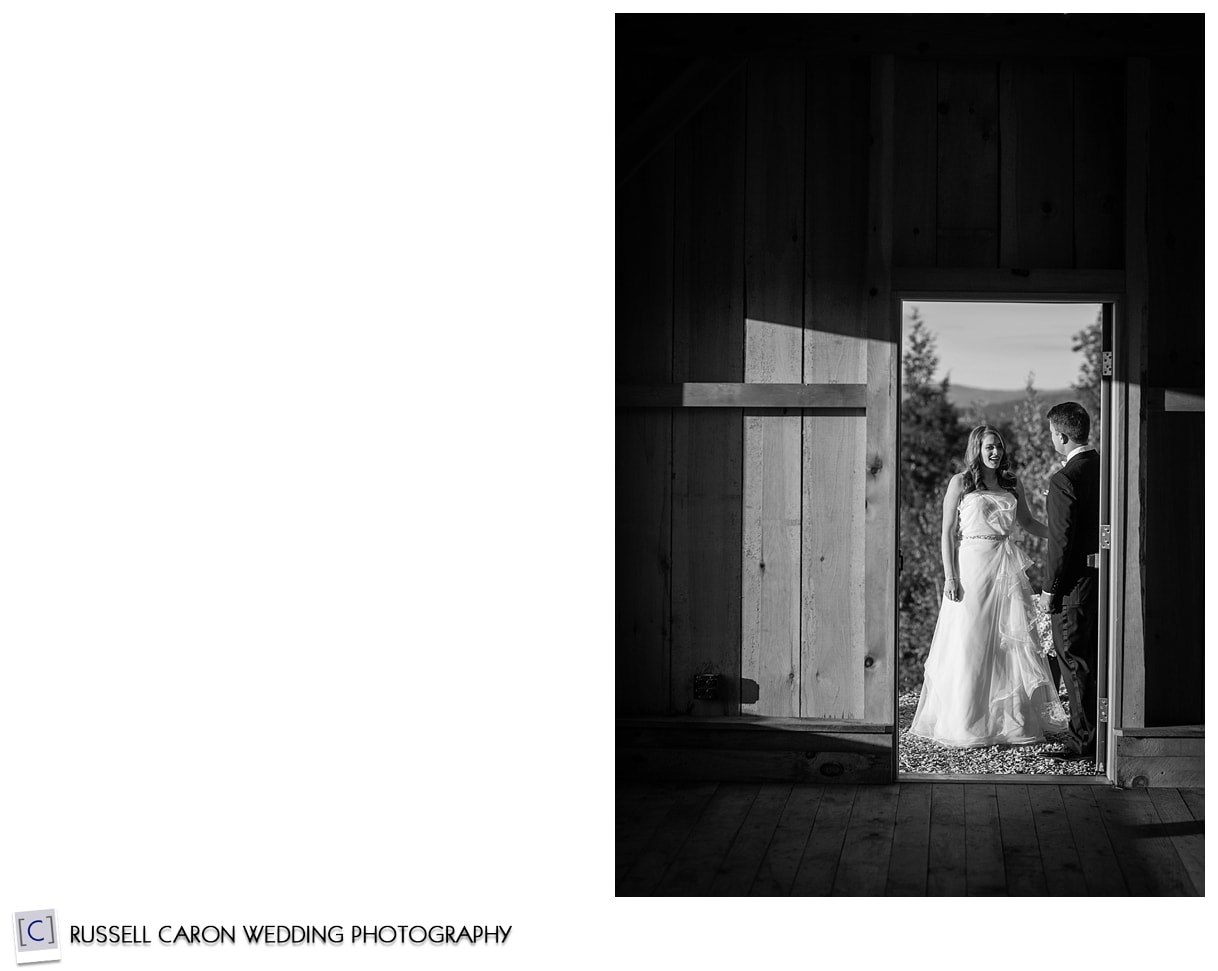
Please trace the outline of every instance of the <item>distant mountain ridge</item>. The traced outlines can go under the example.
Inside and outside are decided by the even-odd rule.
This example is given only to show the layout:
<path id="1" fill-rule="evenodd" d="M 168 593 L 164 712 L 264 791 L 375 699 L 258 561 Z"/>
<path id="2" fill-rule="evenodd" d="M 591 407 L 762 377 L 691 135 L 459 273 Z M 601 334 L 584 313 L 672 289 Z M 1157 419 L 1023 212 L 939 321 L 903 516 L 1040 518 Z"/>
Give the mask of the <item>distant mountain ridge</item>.
<path id="1" fill-rule="evenodd" d="M 1000 390 L 984 389 L 963 385 L 948 384 L 948 400 L 966 415 L 974 404 L 978 405 L 985 415 L 987 421 L 995 423 L 1013 418 L 1014 414 L 1019 402 L 1024 399 L 1026 393 L 1025 389 L 1011 390 Z M 1036 389 L 1046 410 L 1058 401 L 1076 400 L 1077 394 L 1073 389 L 1068 387 L 1063 389 Z"/>

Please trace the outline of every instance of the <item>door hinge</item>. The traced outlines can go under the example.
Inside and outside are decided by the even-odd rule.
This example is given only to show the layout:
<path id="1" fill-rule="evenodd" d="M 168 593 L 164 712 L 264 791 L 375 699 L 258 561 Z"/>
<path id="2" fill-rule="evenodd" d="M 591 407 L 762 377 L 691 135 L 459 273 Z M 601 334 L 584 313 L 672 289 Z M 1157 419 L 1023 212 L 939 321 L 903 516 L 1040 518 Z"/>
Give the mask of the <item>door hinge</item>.
<path id="1" fill-rule="evenodd" d="M 1113 372 L 1113 351 L 1102 351 L 1102 376 L 1112 376 Z"/>
<path id="2" fill-rule="evenodd" d="M 1098 722 L 1107 723 L 1109 719 L 1109 698 L 1100 698 L 1098 701 Z"/>
<path id="3" fill-rule="evenodd" d="M 1104 524 L 1100 526 L 1100 549 L 1107 550 L 1111 550 L 1111 534 L 1112 530 L 1111 525 Z"/>

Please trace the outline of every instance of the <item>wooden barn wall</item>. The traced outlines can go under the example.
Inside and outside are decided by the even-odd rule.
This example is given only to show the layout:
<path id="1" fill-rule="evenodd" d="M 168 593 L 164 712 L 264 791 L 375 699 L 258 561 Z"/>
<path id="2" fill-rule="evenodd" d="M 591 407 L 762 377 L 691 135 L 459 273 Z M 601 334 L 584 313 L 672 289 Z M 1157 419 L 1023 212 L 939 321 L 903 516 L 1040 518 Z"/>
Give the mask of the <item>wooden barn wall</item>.
<path id="1" fill-rule="evenodd" d="M 616 629 L 616 700 L 622 713 L 651 713 L 667 711 L 671 636 L 672 449 L 673 409 L 626 409 L 616 415 L 616 529 L 615 568 Z M 665 384 L 672 380 L 673 322 L 674 141 L 670 136 L 655 154 L 619 190 L 616 241 L 616 362 L 619 382 Z"/>
<path id="2" fill-rule="evenodd" d="M 1121 601 L 1134 662 L 1125 668 L 1126 725 L 1167 725 L 1201 721 L 1202 615 L 1178 605 L 1202 602 L 1200 543 L 1182 543 L 1202 520 L 1199 452 L 1203 414 L 1162 411 L 1154 389 L 1203 386 L 1201 60 L 1153 58 L 1148 84 L 1145 192 L 1131 209 L 1126 187 L 1141 184 L 1126 168 L 1131 149 L 1125 58 L 977 57 L 895 58 L 891 265 L 911 268 L 1124 269 L 1128 252 L 1145 254 L 1147 336 L 1134 367 L 1129 436 L 1139 451 L 1128 476 L 1141 499 L 1139 519 L 1129 524 L 1137 567 Z M 621 410 L 617 418 L 617 698 L 622 714 L 761 714 L 859 718 L 883 706 L 867 703 L 864 576 L 866 419 L 839 413 L 678 408 Z M 702 382 L 866 382 L 874 313 L 867 307 L 871 93 L 870 58 L 792 55 L 748 58 L 618 189 L 618 381 L 627 384 Z M 697 673 L 719 673 L 724 690 L 713 702 L 692 697 Z M 1146 241 L 1126 239 L 1126 216 L 1145 209 Z"/>
<path id="3" fill-rule="evenodd" d="M 866 419 L 860 414 L 791 409 L 622 409 L 617 420 L 617 699 L 621 714 L 758 714 L 863 718 L 866 672 L 889 678 L 890 665 L 867 664 L 864 617 Z M 863 298 L 869 191 L 870 58 L 753 58 L 728 80 L 618 189 L 618 382 L 628 384 L 701 382 L 864 383 L 867 379 L 867 317 Z M 720 675 L 720 694 L 712 700 L 694 698 L 694 677 L 705 672 Z M 887 687 L 873 692 L 872 709 L 891 707 Z"/>
<path id="4" fill-rule="evenodd" d="M 1124 262 L 1124 62 L 1113 58 L 898 58 L 896 62 L 893 264 L 903 267 L 1052 268 L 1121 268 Z"/>
<path id="5" fill-rule="evenodd" d="M 1146 417 L 1144 535 L 1145 588 L 1144 627 L 1145 726 L 1186 725 L 1204 723 L 1204 562 L 1201 532 L 1204 516 L 1203 412 L 1166 412 L 1152 389 Z M 1154 58 L 1150 66 L 1149 155 L 1147 181 L 1147 232 L 1149 243 L 1149 301 L 1145 384 L 1151 389 L 1204 387 L 1204 270 L 1203 67 L 1199 59 Z"/>

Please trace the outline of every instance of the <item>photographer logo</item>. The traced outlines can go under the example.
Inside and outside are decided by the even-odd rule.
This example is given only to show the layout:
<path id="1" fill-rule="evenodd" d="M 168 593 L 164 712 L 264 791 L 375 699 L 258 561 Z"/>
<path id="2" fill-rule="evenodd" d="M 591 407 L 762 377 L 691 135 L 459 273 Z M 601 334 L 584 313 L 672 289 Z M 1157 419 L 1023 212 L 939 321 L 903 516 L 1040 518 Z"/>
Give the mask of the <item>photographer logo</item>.
<path id="1" fill-rule="evenodd" d="M 52 908 L 13 913 L 14 942 L 17 965 L 60 960 L 60 953 L 55 912 Z"/>

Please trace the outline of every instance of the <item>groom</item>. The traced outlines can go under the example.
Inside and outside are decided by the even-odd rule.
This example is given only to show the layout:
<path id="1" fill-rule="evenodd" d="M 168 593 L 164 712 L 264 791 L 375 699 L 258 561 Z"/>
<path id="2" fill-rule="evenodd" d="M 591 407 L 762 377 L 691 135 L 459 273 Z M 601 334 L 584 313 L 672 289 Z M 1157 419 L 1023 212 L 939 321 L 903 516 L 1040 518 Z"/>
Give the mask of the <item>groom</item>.
<path id="1" fill-rule="evenodd" d="M 1072 756 L 1094 756 L 1095 744 L 1098 587 L 1098 570 L 1089 564 L 1089 554 L 1098 553 L 1100 457 L 1087 443 L 1090 431 L 1090 416 L 1078 402 L 1064 402 L 1050 408 L 1047 417 L 1054 448 L 1064 458 L 1064 465 L 1050 477 L 1047 498 L 1048 539 L 1041 607 L 1050 614 L 1054 646 L 1061 666 L 1069 698 L 1070 722 L 1065 742 Z"/>

